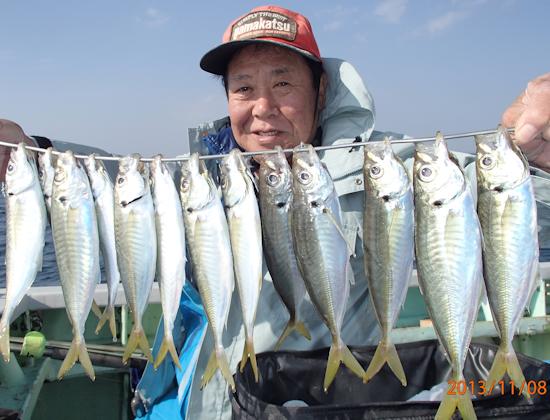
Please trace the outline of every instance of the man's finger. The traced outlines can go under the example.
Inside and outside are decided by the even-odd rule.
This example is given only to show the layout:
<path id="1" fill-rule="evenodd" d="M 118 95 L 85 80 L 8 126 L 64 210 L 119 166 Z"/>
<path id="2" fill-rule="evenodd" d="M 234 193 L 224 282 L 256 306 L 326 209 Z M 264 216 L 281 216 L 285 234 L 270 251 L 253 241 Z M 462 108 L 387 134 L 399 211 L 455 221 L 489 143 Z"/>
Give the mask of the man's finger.
<path id="1" fill-rule="evenodd" d="M 517 120 L 515 126 L 515 132 L 516 138 L 519 144 L 524 144 L 529 142 L 541 135 L 545 136 L 547 130 L 550 125 L 550 73 L 531 81 L 528 85 L 523 100 L 526 107 Z M 546 140 L 550 140 L 550 138 L 545 137 Z"/>
<path id="2" fill-rule="evenodd" d="M 507 108 L 503 114 L 501 119 L 502 123 L 505 127 L 510 128 L 515 127 L 516 122 L 525 109 L 525 104 L 523 103 L 524 93 L 520 94 L 514 102 Z"/>

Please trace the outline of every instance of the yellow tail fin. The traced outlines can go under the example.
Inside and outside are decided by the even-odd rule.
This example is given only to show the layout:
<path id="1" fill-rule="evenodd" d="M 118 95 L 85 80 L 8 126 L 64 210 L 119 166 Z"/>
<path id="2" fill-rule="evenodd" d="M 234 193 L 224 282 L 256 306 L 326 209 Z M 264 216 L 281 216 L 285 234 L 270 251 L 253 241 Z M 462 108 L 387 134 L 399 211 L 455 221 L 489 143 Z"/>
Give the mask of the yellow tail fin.
<path id="1" fill-rule="evenodd" d="M 115 310 L 113 306 L 107 306 L 104 311 L 100 318 L 97 326 L 95 332 L 97 336 L 107 321 L 109 321 L 109 327 L 113 338 L 113 342 L 117 341 L 116 325 L 115 320 Z"/>
<path id="2" fill-rule="evenodd" d="M 139 347 L 142 351 L 144 355 L 148 358 L 149 362 L 153 362 L 153 359 L 148 341 L 144 331 L 142 327 L 134 325 L 131 333 L 127 343 L 125 351 L 123 355 L 123 363 L 126 364 L 128 360 L 131 356 L 134 351 Z"/>
<path id="3" fill-rule="evenodd" d="M 68 352 L 58 372 L 57 379 L 62 379 L 67 372 L 74 366 L 75 362 L 79 361 L 89 377 L 93 382 L 95 379 L 95 373 L 90 359 L 88 353 L 83 336 L 78 337 L 74 337 Z"/>
<path id="4" fill-rule="evenodd" d="M 405 374 L 394 344 L 388 341 L 380 341 L 374 355 L 363 379 L 365 383 L 371 380 L 380 370 L 386 362 L 387 362 L 391 370 L 400 381 L 403 386 L 407 385 L 406 375 Z"/>
<path id="5" fill-rule="evenodd" d="M 226 381 L 230 386 L 233 393 L 236 391 L 235 387 L 235 383 L 232 376 L 229 368 L 229 364 L 225 353 L 223 349 L 224 348 L 213 351 L 210 357 L 206 368 L 201 381 L 201 390 L 205 387 L 212 377 L 218 368 L 219 368 L 222 374 Z"/>
<path id="6" fill-rule="evenodd" d="M 157 369 L 165 358 L 168 352 L 169 352 L 175 365 L 181 370 L 183 370 L 179 361 L 179 357 L 175 348 L 174 342 L 172 336 L 165 333 L 161 346 L 157 354 L 154 365 L 154 369 Z"/>
<path id="7" fill-rule="evenodd" d="M 92 303 L 92 305 L 91 309 L 94 314 L 99 318 L 101 318 L 102 314 L 101 310 L 99 306 L 94 299 Z"/>
<path id="8" fill-rule="evenodd" d="M 296 321 L 291 318 L 288 322 L 284 329 L 275 346 L 275 351 L 278 351 L 286 338 L 294 331 L 296 331 L 304 337 L 309 340 L 311 340 L 311 336 L 307 328 L 304 323 L 300 321 Z"/>
<path id="9" fill-rule="evenodd" d="M 240 372 L 242 373 L 246 364 L 248 358 L 250 358 L 252 369 L 254 374 L 255 382 L 259 382 L 259 377 L 253 340 L 252 337 L 246 339 L 245 345 L 243 350 L 243 354 L 240 365 Z"/>
<path id="10" fill-rule="evenodd" d="M 471 399 L 471 395 L 467 388 L 463 395 L 455 394 L 451 394 L 447 391 L 444 396 L 439 407 L 434 420 L 450 420 L 457 407 L 461 415 L 464 420 L 476 420 L 477 418 Z"/>
<path id="11" fill-rule="evenodd" d="M 8 363 L 10 360 L 10 336 L 9 325 L 2 325 L 0 328 L 0 352 L 2 355 L 5 362 Z"/>
<path id="12" fill-rule="evenodd" d="M 497 352 L 487 379 L 487 395 L 496 383 L 497 384 L 504 376 L 506 372 L 518 389 L 526 382 L 521 368 L 514 350 L 512 346 L 502 343 Z M 530 399 L 531 397 L 528 392 L 527 387 L 523 387 L 523 393 L 526 398 Z"/>
<path id="13" fill-rule="evenodd" d="M 344 363 L 351 371 L 361 378 L 364 378 L 365 372 L 359 363 L 345 344 L 341 341 L 332 344 L 329 353 L 324 381 L 324 391 L 327 392 L 330 385 L 333 381 L 339 368 L 340 363 Z"/>

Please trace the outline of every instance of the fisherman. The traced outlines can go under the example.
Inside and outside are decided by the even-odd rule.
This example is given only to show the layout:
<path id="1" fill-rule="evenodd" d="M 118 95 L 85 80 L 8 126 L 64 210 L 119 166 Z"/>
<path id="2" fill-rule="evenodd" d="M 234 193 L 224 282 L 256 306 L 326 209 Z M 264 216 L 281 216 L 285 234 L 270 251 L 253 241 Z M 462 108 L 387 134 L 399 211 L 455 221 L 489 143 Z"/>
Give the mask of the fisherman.
<path id="1" fill-rule="evenodd" d="M 309 21 L 301 14 L 276 6 L 262 6 L 255 9 L 233 21 L 225 31 L 222 43 L 205 54 L 200 62 L 201 69 L 221 77 L 227 96 L 229 117 L 197 128 L 197 139 L 210 154 L 226 153 L 236 146 L 247 151 L 271 149 L 277 145 L 290 149 L 301 142 L 323 145 L 382 139 L 386 134 L 400 139 L 399 134 L 374 131 L 375 114 L 372 97 L 352 65 L 342 60 L 322 58 Z M 343 229 L 356 254 L 351 260 L 355 278 L 342 328 L 342 340 L 349 345 L 376 344 L 378 332 L 364 277 L 362 237 L 363 185 L 362 175 L 363 153 L 361 147 L 322 151 L 320 155 L 333 177 L 342 208 Z M 503 123 L 508 127 L 516 127 L 516 140 L 533 165 L 550 172 L 550 72 L 531 81 L 525 90 L 503 114 Z M 207 332 L 201 347 L 188 401 L 188 419 L 230 418 L 231 410 L 226 383 L 217 373 L 203 390 L 198 388 L 212 348 L 212 336 Z M 263 283 L 254 332 L 255 345 L 257 353 L 272 350 L 288 319 L 267 272 Z M 330 333 L 309 303 L 302 317 L 311 332 L 312 342 L 293 334 L 285 341 L 283 348 L 289 350 L 306 350 L 330 345 Z M 242 354 L 244 335 L 239 305 L 233 303 L 224 335 L 224 344 L 231 368 L 235 368 Z M 0 120 L 0 140 L 18 142 L 24 135 L 19 127 L 8 121 Z M 155 390 L 144 387 L 138 404 L 154 411 Z M 412 158 L 413 146 L 400 146 L 395 149 L 403 159 Z M 8 149 L 1 149 L 0 168 L 2 175 L 9 155 Z M 171 385 L 167 383 L 162 392 L 169 395 Z M 146 375 L 151 383 L 155 383 L 154 377 Z"/>

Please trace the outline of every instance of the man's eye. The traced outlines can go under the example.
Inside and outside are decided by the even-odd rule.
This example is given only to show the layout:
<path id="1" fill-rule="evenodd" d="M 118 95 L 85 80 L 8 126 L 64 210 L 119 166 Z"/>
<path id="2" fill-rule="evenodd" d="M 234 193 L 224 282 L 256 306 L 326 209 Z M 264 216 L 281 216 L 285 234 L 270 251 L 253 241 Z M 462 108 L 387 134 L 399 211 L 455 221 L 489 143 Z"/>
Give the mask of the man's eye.
<path id="1" fill-rule="evenodd" d="M 239 93 L 245 93 L 250 91 L 250 87 L 246 86 L 242 86 L 244 87 L 240 87 L 236 89 L 236 92 Z"/>
<path id="2" fill-rule="evenodd" d="M 289 86 L 289 83 L 285 81 L 280 81 L 282 82 L 279 82 L 275 85 L 279 87 L 284 87 Z"/>

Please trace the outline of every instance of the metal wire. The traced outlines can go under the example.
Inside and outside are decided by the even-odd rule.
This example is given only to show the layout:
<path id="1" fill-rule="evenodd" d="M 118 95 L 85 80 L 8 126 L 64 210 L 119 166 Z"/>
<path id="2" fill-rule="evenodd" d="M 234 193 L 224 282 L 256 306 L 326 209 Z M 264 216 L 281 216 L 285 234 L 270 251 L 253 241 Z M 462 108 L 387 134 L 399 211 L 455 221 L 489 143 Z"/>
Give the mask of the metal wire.
<path id="1" fill-rule="evenodd" d="M 314 147 L 315 151 L 320 151 L 347 148 L 361 147 L 368 144 L 384 140 L 368 141 L 345 143 Z M 472 137 L 478 135 L 484 135 L 496 133 L 497 129 L 489 130 L 476 131 L 454 134 L 443 136 L 447 139 L 455 139 Z M 434 141 L 436 137 L 421 137 L 417 138 L 390 139 L 390 143 L 395 144 L 418 143 L 423 142 Z M 253 152 L 243 152 L 243 156 L 253 156 L 275 154 L 277 150 L 265 150 Z M 165 162 L 175 162 L 189 160 L 189 155 L 166 158 L 161 159 Z M 228 154 L 219 154 L 217 155 L 205 155 L 199 156 L 199 160 L 220 159 L 224 158 Z M 113 161 L 118 161 L 123 157 L 119 156 L 96 156 L 96 160 Z M 32 146 L 26 146 L 27 149 L 41 153 L 45 153 L 46 149 Z M 0 146 L 16 148 L 17 144 L 0 141 Z M 75 155 L 76 158 L 82 159 L 86 159 L 89 155 Z M 141 158 L 141 161 L 148 162 L 153 161 L 153 158 Z M 64 153 L 53 149 L 52 154 L 58 155 Z M 294 151 L 292 149 L 282 149 L 285 153 Z M 508 129 L 509 133 L 514 129 Z"/>

